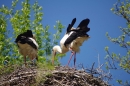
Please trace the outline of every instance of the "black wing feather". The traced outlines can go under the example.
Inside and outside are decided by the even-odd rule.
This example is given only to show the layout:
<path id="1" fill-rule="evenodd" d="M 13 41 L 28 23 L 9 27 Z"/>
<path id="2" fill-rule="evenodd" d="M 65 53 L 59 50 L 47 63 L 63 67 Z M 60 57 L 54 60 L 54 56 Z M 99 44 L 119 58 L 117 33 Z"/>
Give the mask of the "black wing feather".
<path id="1" fill-rule="evenodd" d="M 28 43 L 26 44 L 28 44 L 35 49 L 37 49 L 37 47 L 33 42 L 32 40 L 24 36 L 21 36 L 20 40 L 19 38 L 19 43 L 24 44 Z"/>
<path id="2" fill-rule="evenodd" d="M 82 20 L 78 26 L 78 28 L 77 26 L 78 30 L 85 31 L 86 32 L 90 31 L 90 28 L 88 28 L 88 25 L 90 21 L 87 17 L 87 19 Z"/>
<path id="3" fill-rule="evenodd" d="M 76 20 L 76 18 L 74 18 L 71 23 L 72 24 L 69 24 L 67 29 L 67 33 L 73 31 L 73 32 L 66 40 L 64 44 L 66 46 L 69 44 L 78 37 L 87 36 L 88 37 L 89 36 L 86 32 L 90 31 L 90 28 L 88 28 L 88 25 L 90 21 L 89 19 L 85 19 L 81 21 L 77 28 L 78 29 L 75 29 L 71 30 L 71 29 L 73 26 Z"/>
<path id="4" fill-rule="evenodd" d="M 26 32 L 22 33 L 19 35 L 17 37 L 15 41 L 16 43 L 24 37 L 29 37 L 33 38 L 33 35 L 31 30 L 27 30 Z"/>
<path id="5" fill-rule="evenodd" d="M 15 43 L 16 43 L 21 40 L 25 38 L 24 37 L 26 38 L 27 37 L 22 34 L 21 34 L 19 35 L 18 35 L 15 41 Z"/>
<path id="6" fill-rule="evenodd" d="M 15 41 L 16 43 L 21 42 L 19 43 L 23 44 L 27 43 L 28 44 L 35 49 L 37 49 L 37 47 L 33 42 L 30 38 L 29 40 L 29 36 L 31 38 L 33 38 L 33 35 L 31 30 L 27 30 L 26 32 L 22 33 L 19 35 L 17 37 Z"/>
<path id="7" fill-rule="evenodd" d="M 28 44 L 35 49 L 37 49 L 37 47 L 33 42 L 32 40 L 27 38 L 26 41 L 27 45 Z"/>
<path id="8" fill-rule="evenodd" d="M 76 18 L 74 18 L 71 23 L 71 25 L 70 23 L 67 28 L 67 32 L 68 34 L 71 30 L 71 29 L 75 23 L 76 22 Z"/>
<path id="9" fill-rule="evenodd" d="M 66 46 L 69 44 L 78 37 L 78 36 L 77 32 L 73 32 L 66 40 L 64 44 Z"/>

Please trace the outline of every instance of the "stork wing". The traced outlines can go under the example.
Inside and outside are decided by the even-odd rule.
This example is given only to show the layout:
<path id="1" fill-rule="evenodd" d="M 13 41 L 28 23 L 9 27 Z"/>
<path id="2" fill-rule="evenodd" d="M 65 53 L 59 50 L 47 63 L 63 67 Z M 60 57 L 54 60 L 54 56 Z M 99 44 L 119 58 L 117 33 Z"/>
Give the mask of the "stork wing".
<path id="1" fill-rule="evenodd" d="M 27 30 L 27 31 L 18 35 L 15 41 L 16 43 L 24 37 L 32 37 L 33 39 L 33 35 L 31 30 Z"/>
<path id="2" fill-rule="evenodd" d="M 25 33 L 27 37 L 32 37 L 33 39 L 33 34 L 31 30 L 27 30 L 27 32 L 25 32 Z"/>
<path id="3" fill-rule="evenodd" d="M 81 44 L 80 45 L 87 39 L 89 38 L 89 35 L 85 33 L 73 31 L 72 34 L 69 35 L 69 36 L 64 43 L 65 47 L 69 44 L 73 42 L 74 40 L 79 41 L 77 42 Z"/>
<path id="4" fill-rule="evenodd" d="M 27 38 L 26 41 L 27 45 L 28 44 L 35 49 L 38 49 L 38 45 L 36 41 L 32 38 Z"/>
<path id="5" fill-rule="evenodd" d="M 78 37 L 78 36 L 77 32 L 73 31 L 72 34 L 70 34 L 68 38 L 66 40 L 64 44 L 66 46 L 69 44 Z"/>
<path id="6" fill-rule="evenodd" d="M 91 20 L 87 19 L 82 20 L 78 26 L 78 28 L 76 29 L 71 30 L 71 29 L 74 24 L 76 20 L 76 18 L 72 20 L 71 25 L 70 23 L 67 29 L 67 33 L 72 31 L 72 35 L 71 33 L 70 35 L 66 40 L 64 44 L 66 47 L 68 43 L 69 44 L 78 37 L 85 37 L 83 36 L 89 37 L 89 35 L 85 33 L 87 32 L 91 29 L 87 27 L 90 21 Z"/>
<path id="7" fill-rule="evenodd" d="M 82 20 L 78 26 L 78 28 L 77 26 L 78 30 L 81 30 L 87 32 L 91 29 L 87 27 L 90 21 L 88 18 L 83 20 Z"/>
<path id="8" fill-rule="evenodd" d="M 20 34 L 20 36 L 19 34 L 15 40 L 15 44 L 16 43 L 25 37 L 25 38 L 27 37 L 22 34 Z"/>
<path id="9" fill-rule="evenodd" d="M 20 42 L 18 43 L 23 44 L 27 44 L 26 43 L 30 45 L 32 48 L 37 49 L 38 49 L 38 45 L 36 41 L 32 38 L 30 38 L 23 36 L 19 35 L 18 37 L 18 41 L 16 43 Z M 24 46 L 25 45 L 23 45 L 23 46 Z"/>
<path id="10" fill-rule="evenodd" d="M 71 25 L 70 23 L 67 28 L 67 32 L 68 34 L 75 23 L 76 22 L 76 18 L 74 18 L 71 23 Z"/>

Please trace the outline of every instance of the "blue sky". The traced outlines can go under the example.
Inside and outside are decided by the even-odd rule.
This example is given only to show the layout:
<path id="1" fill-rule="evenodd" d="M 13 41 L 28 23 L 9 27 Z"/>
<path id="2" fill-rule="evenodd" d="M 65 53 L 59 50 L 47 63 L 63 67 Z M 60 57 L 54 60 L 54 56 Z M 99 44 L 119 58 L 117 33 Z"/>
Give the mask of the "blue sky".
<path id="1" fill-rule="evenodd" d="M 97 57 L 99 53 L 100 57 L 100 62 L 101 64 L 105 63 L 105 60 L 104 59 L 106 55 L 106 51 L 105 53 L 104 48 L 105 46 L 109 46 L 109 50 L 112 52 L 119 53 L 122 55 L 125 55 L 125 49 L 120 48 L 118 45 L 114 44 L 108 40 L 106 36 L 105 35 L 107 31 L 111 37 L 118 37 L 121 33 L 119 26 L 126 27 L 126 21 L 122 18 L 112 13 L 110 10 L 113 6 L 117 0 L 95 0 L 97 1 L 89 0 L 38 0 L 39 5 L 43 7 L 43 14 L 44 12 L 43 20 L 42 22 L 43 26 L 49 25 L 50 26 L 50 30 L 52 33 L 53 34 L 55 32 L 53 28 L 53 27 L 56 23 L 57 20 L 61 21 L 62 24 L 66 27 L 71 22 L 73 18 L 77 18 L 77 20 L 74 26 L 75 27 L 77 27 L 80 22 L 81 21 L 86 18 L 89 18 L 90 20 L 90 24 L 87 26 L 90 27 L 90 31 L 87 33 L 89 34 L 91 38 L 87 41 L 84 42 L 80 49 L 80 53 L 77 53 L 77 59 L 76 64 L 80 64 L 81 63 L 86 67 L 91 67 L 94 61 L 96 63 L 95 66 L 96 68 L 98 65 L 98 61 Z M 114 80 L 110 83 L 113 83 L 117 86 L 117 85 L 115 82 L 117 78 L 124 79 L 122 80 L 129 79 L 130 81 L 130 75 L 129 75 L 122 71 L 118 70 L 116 71 L 111 71 L 111 72 L 113 75 Z M 69 51 L 66 56 L 62 59 L 60 59 L 60 61 L 62 65 L 66 65 L 69 59 L 71 53 Z M 10 7 L 12 1 L 10 0 L 2 0 L 0 3 L 0 5 L 4 5 L 3 4 Z M 61 36 L 62 37 L 64 36 L 66 29 L 67 28 L 65 28 L 62 33 Z M 73 60 L 72 58 L 70 65 L 71 66 L 73 67 Z M 32 4 L 34 0 L 30 0 L 31 2 Z M 97 51 L 94 50 L 96 49 Z M 19 0 L 21 1 L 23 0 Z M 98 50 L 98 54 L 97 52 Z"/>

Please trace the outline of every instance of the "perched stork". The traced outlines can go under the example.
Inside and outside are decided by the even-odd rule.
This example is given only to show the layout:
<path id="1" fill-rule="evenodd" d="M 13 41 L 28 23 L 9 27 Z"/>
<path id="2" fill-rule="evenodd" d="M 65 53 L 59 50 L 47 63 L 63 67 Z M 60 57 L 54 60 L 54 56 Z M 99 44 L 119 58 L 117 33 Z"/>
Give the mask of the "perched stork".
<path id="1" fill-rule="evenodd" d="M 63 53 L 65 53 L 70 50 L 72 51 L 72 54 L 68 62 L 68 66 L 69 64 L 71 59 L 74 54 L 74 65 L 75 67 L 76 57 L 76 52 L 79 52 L 80 48 L 79 48 L 82 44 L 83 42 L 89 38 L 90 38 L 88 34 L 85 33 L 87 32 L 91 29 L 87 27 L 90 21 L 91 20 L 87 19 L 82 20 L 76 29 L 73 28 L 74 23 L 76 22 L 76 18 L 74 18 L 71 23 L 71 24 L 68 25 L 67 31 L 63 38 L 62 38 L 60 42 L 60 46 L 57 45 L 53 47 L 53 59 L 52 64 L 54 64 L 54 58 L 56 54 L 56 52 Z"/>
<path id="2" fill-rule="evenodd" d="M 54 46 L 52 50 L 53 51 L 53 55 L 52 64 L 54 64 L 54 57 L 56 56 L 56 52 L 58 52 L 62 54 L 63 54 L 69 51 L 69 48 L 65 46 L 64 45 L 64 44 L 66 40 L 70 35 L 71 30 L 70 32 L 70 30 L 73 26 L 76 21 L 76 18 L 72 20 L 71 24 L 68 25 L 67 31 L 63 38 L 62 38 L 60 42 L 60 46 L 58 45 Z"/>
<path id="3" fill-rule="evenodd" d="M 33 35 L 31 30 L 27 30 L 27 31 L 17 36 L 16 40 L 14 41 L 17 43 L 19 51 L 20 54 L 23 55 L 24 59 L 25 66 L 26 64 L 26 57 L 28 56 L 31 60 L 32 62 L 36 57 L 36 60 L 38 60 L 38 56 L 37 53 L 38 49 L 38 45 L 36 41 L 34 36 Z"/>

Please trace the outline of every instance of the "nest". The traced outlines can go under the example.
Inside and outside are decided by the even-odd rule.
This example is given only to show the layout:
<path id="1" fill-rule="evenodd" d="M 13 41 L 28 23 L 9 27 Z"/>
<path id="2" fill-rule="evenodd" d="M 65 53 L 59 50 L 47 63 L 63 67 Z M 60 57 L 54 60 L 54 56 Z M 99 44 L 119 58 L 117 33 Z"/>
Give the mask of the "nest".
<path id="1" fill-rule="evenodd" d="M 47 77 L 46 81 L 45 81 L 43 86 L 108 86 L 108 84 L 104 82 L 100 79 L 95 77 L 93 77 L 93 75 L 87 73 L 83 70 L 77 70 L 73 68 L 60 66 L 61 67 L 56 67 L 56 68 L 53 72 L 51 76 L 47 76 Z"/>
<path id="2" fill-rule="evenodd" d="M 104 82 L 100 79 L 95 77 L 92 75 L 87 73 L 83 70 L 79 70 L 72 68 L 63 66 L 59 66 L 54 68 L 56 69 L 52 71 L 50 75 L 47 75 L 43 78 L 45 78 L 44 82 L 40 82 L 37 86 L 108 86 L 108 84 Z M 30 85 L 34 86 L 34 85 L 36 82 L 37 68 L 19 68 L 9 75 L 2 77 L 1 78 L 0 82 L 0 86 L 30 86 Z"/>
<path id="3" fill-rule="evenodd" d="M 36 74 L 36 68 L 24 68 L 20 67 L 22 68 L 17 68 L 17 70 L 16 70 L 12 73 L 8 75 L 5 75 L 0 78 L 0 86 L 28 86 L 33 83 L 34 83 Z"/>

